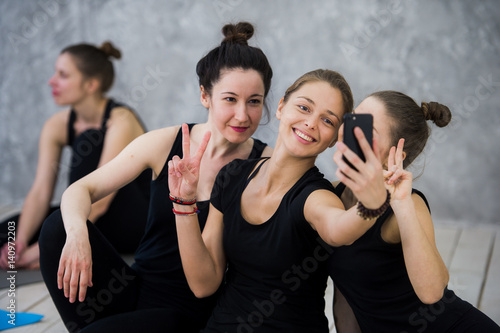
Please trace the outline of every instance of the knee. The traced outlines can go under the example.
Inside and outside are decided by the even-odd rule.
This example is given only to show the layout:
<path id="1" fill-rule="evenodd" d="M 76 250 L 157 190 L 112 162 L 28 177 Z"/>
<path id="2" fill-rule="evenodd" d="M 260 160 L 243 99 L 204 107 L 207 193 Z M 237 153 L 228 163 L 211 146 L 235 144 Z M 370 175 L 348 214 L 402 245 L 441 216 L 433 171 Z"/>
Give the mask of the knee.
<path id="1" fill-rule="evenodd" d="M 42 225 L 39 238 L 39 247 L 41 252 L 52 248 L 53 250 L 55 244 L 60 243 L 64 244 L 66 238 L 66 234 L 62 218 L 61 211 L 58 209 L 48 216 Z"/>

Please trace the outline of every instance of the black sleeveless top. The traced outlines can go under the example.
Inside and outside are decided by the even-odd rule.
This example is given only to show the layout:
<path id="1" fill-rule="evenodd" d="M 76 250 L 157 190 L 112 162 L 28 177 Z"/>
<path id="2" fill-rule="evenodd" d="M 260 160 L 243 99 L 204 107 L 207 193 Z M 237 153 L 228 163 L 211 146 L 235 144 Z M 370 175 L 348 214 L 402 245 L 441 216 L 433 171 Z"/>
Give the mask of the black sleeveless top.
<path id="1" fill-rule="evenodd" d="M 224 214 L 223 246 L 227 261 L 226 281 L 216 306 L 204 332 L 328 332 L 328 324 L 324 311 L 325 305 L 324 298 L 327 276 L 326 262 L 330 248 L 320 239 L 318 234 L 305 219 L 303 209 L 308 196 L 315 190 L 324 189 L 334 191 L 331 183 L 325 179 L 316 167 L 309 169 L 284 196 L 274 215 L 263 224 L 255 225 L 248 223 L 241 214 L 241 198 L 243 191 L 259 169 L 251 174 L 259 160 L 235 160 L 221 170 L 214 185 L 211 198 L 212 205 Z"/>
<path id="2" fill-rule="evenodd" d="M 172 307 L 197 318 L 204 316 L 208 317 L 214 305 L 215 297 L 200 299 L 196 298 L 188 286 L 183 270 L 178 245 L 175 217 L 172 211 L 173 206 L 168 197 L 169 193 L 168 178 L 168 162 L 176 155 L 182 158 L 182 131 L 180 128 L 164 166 L 157 178 L 151 182 L 151 194 L 148 221 L 145 234 L 136 253 L 134 268 L 141 277 L 141 287 L 143 296 L 139 301 L 139 307 Z M 197 201 L 197 206 L 200 211 L 198 218 L 202 231 L 208 215 L 210 201 Z M 254 138 L 254 145 L 249 158 L 255 158 L 260 157 L 266 145 Z M 196 124 L 189 124 L 189 130 Z"/>
<path id="3" fill-rule="evenodd" d="M 456 296 L 454 292 L 445 288 L 443 298 L 435 304 L 425 304 L 421 302 L 414 291 L 407 273 L 401 243 L 391 244 L 384 241 L 381 235 L 381 229 L 384 222 L 394 213 L 390 207 L 367 232 L 351 245 L 335 248 L 329 260 L 329 273 L 335 284 L 345 297 L 350 305 L 363 332 L 431 332 L 440 333 L 445 332 L 466 312 L 471 309 L 472 305 Z M 340 197 L 346 185 L 340 183 L 336 189 L 336 194 Z M 412 193 L 417 193 L 425 202 L 429 206 L 425 197 L 420 191 L 413 189 Z"/>
<path id="4" fill-rule="evenodd" d="M 134 180 L 119 190 L 116 194 L 106 212 L 94 223 L 119 252 L 128 253 L 133 253 L 137 247 L 144 231 L 147 219 L 152 171 L 149 169 L 144 171 Z M 72 149 L 72 153 L 69 171 L 69 185 L 97 169 L 101 156 L 104 144 L 107 127 L 107 123 L 113 109 L 124 105 L 117 103 L 110 98 L 106 105 L 100 129 L 88 129 L 75 138 L 74 124 L 76 119 L 76 112 L 71 109 L 68 124 L 68 144 Z M 140 118 L 129 108 L 125 106 L 138 120 L 144 128 Z"/>

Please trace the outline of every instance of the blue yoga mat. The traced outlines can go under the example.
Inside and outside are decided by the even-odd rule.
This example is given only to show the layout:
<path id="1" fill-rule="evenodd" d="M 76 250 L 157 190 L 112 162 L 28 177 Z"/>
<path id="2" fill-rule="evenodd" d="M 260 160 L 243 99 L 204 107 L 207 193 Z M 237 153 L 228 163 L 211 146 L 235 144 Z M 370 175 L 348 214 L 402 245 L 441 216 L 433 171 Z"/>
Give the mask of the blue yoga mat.
<path id="1" fill-rule="evenodd" d="M 0 310 L 0 331 L 8 329 L 22 326 L 38 322 L 43 318 L 43 315 L 38 314 L 30 313 L 17 312 L 12 314 L 9 312 L 4 310 Z"/>

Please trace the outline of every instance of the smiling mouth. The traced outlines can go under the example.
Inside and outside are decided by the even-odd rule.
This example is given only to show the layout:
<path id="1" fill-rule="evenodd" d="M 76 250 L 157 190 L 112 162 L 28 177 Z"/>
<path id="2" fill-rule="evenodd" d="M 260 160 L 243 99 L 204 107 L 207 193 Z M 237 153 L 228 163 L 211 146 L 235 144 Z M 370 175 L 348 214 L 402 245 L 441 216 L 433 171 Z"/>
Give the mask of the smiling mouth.
<path id="1" fill-rule="evenodd" d="M 230 126 L 234 131 L 239 132 L 244 132 L 249 128 L 247 127 L 242 127 Z"/>
<path id="2" fill-rule="evenodd" d="M 302 139 L 308 142 L 314 142 L 317 141 L 313 138 L 304 133 L 297 129 L 293 129 L 295 134 L 301 138 Z"/>

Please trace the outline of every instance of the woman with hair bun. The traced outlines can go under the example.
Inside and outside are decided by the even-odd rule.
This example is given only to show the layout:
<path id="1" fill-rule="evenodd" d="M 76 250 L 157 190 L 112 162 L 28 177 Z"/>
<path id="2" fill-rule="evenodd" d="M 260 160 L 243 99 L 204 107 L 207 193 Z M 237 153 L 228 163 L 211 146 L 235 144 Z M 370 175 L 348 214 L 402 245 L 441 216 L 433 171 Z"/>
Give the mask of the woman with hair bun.
<path id="1" fill-rule="evenodd" d="M 429 120 L 439 127 L 444 127 L 451 121 L 452 115 L 447 106 L 434 102 L 417 104 L 413 99 L 403 93 L 392 91 L 380 91 L 370 95 L 355 110 L 356 114 L 373 114 L 373 137 L 377 142 L 379 159 L 385 170 L 386 186 L 391 195 L 390 207 L 363 236 L 349 246 L 335 247 L 329 261 L 329 272 L 335 286 L 334 303 L 335 324 L 339 333 L 372 332 L 500 332 L 500 327 L 484 314 L 467 302 L 461 299 L 447 288 L 449 277 L 447 269 L 436 247 L 433 224 L 428 203 L 424 195 L 412 187 L 412 173 L 406 170 L 424 149 L 430 133 Z M 349 186 L 358 173 L 341 159 L 345 146 L 339 143 L 334 159 L 338 166 L 337 175 L 341 183 L 334 183 L 338 195 L 347 209 L 357 204 Z M 395 182 L 389 179 L 391 176 L 397 178 Z"/>
<path id="2" fill-rule="evenodd" d="M 136 114 L 129 108 L 105 96 L 113 84 L 114 72 L 111 58 L 120 59 L 121 53 L 109 42 L 105 42 L 101 47 L 85 44 L 71 45 L 62 50 L 56 61 L 54 74 L 49 81 L 55 103 L 60 106 L 69 106 L 69 108 L 52 116 L 46 121 L 40 134 L 37 172 L 20 214 L 9 218 L 1 226 L 5 228 L 8 224 L 17 223 L 15 268 L 37 268 L 39 264 L 38 234 L 44 219 L 59 207 L 50 207 L 59 171 L 62 150 L 66 146 L 71 147 L 72 153 L 67 181 L 71 184 L 111 160 L 131 141 L 145 132 L 145 128 Z M 150 172 L 146 172 L 138 179 L 119 191 L 112 193 L 93 204 L 89 218 L 118 251 L 122 253 L 133 253 L 137 247 L 145 227 L 147 216 Z M 0 266 L 5 270 L 8 266 L 8 244 L 5 239 L 6 244 L 2 247 Z"/>
<path id="3" fill-rule="evenodd" d="M 97 332 L 198 332 L 205 325 L 214 305 L 215 297 L 197 299 L 189 288 L 183 270 L 179 251 L 173 206 L 169 199 L 168 162 L 176 155 L 184 155 L 181 125 L 156 130 L 140 136 L 125 148 L 119 155 L 104 166 L 71 185 L 63 194 L 61 210 L 53 214 L 45 221 L 40 238 L 41 266 L 45 283 L 68 331 Z M 184 125 L 190 133 L 190 145 L 195 149 L 203 143 L 205 131 L 213 134 L 199 169 L 200 183 L 196 197 L 200 220 L 199 228 L 203 229 L 208 213 L 210 195 L 216 175 L 222 167 L 233 160 L 269 156 L 272 149 L 252 136 L 260 123 L 266 97 L 271 86 L 272 70 L 266 57 L 260 49 L 247 45 L 254 32 L 252 24 L 242 22 L 223 27 L 224 40 L 200 60 L 196 67 L 199 83 L 201 104 L 209 110 L 207 123 Z M 131 267 L 125 263 L 88 220 L 91 204 L 126 185 L 147 169 L 152 169 L 151 193 L 148 219 L 145 233 L 135 254 L 135 262 Z"/>

